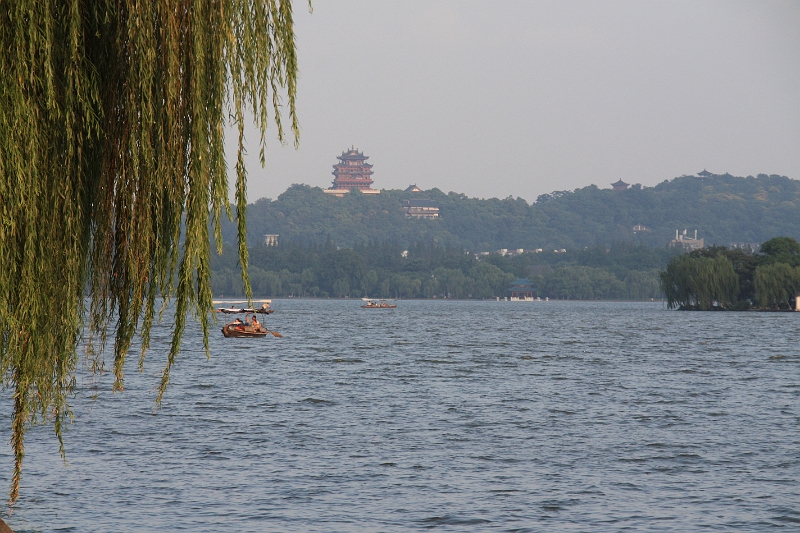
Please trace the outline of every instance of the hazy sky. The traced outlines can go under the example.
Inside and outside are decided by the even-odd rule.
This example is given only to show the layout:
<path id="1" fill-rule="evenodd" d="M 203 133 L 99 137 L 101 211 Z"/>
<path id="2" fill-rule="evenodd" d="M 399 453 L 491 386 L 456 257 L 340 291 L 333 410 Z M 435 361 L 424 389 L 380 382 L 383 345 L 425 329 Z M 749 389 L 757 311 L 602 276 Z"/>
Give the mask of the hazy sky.
<path id="1" fill-rule="evenodd" d="M 533 202 L 539 194 L 596 184 L 604 189 L 618 179 L 650 186 L 673 177 L 702 170 L 739 175 L 774 173 L 800 179 L 800 2 L 670 1 L 665 2 L 398 0 L 314 0 L 314 13 L 309 15 L 304 0 L 296 0 L 295 11 L 300 70 L 298 102 L 301 133 L 299 150 L 268 137 L 267 168 L 259 166 L 256 130 L 250 130 L 248 198 L 276 197 L 294 182 L 329 188 L 336 157 L 352 145 L 364 151 L 374 166 L 374 188 L 405 188 L 410 184 L 481 197 L 522 197 Z"/>

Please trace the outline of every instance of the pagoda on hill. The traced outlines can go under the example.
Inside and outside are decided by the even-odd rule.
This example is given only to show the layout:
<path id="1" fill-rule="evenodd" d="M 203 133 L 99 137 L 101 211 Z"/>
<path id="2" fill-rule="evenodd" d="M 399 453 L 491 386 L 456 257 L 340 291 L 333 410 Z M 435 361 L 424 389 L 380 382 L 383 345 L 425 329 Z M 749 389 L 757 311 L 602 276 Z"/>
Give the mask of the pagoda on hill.
<path id="1" fill-rule="evenodd" d="M 352 189 L 357 189 L 364 194 L 379 194 L 381 191 L 370 188 L 373 181 L 371 177 L 373 173 L 371 164 L 366 163 L 368 156 L 362 155 L 364 154 L 353 147 L 351 149 L 344 152 L 338 157 L 339 163 L 333 166 L 334 170 L 332 173 L 334 176 L 332 187 L 324 192 L 338 196 L 342 196 L 347 193 Z"/>
<path id="2" fill-rule="evenodd" d="M 621 179 L 616 182 L 611 184 L 614 191 L 618 191 L 627 190 L 630 184 L 623 182 Z"/>

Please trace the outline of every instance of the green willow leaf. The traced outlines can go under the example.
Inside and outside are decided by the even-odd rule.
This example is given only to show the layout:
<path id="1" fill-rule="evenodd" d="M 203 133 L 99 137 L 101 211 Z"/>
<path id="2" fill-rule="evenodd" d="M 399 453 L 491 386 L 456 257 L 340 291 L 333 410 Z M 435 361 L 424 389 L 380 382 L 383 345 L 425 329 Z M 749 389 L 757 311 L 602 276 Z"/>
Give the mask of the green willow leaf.
<path id="1" fill-rule="evenodd" d="M 52 422 L 63 455 L 62 430 L 71 415 L 67 400 L 74 387 L 78 345 L 87 330 L 89 369 L 102 370 L 107 331 L 114 326 L 114 390 L 123 389 L 125 360 L 135 333 L 143 335 L 140 369 L 159 297 L 176 298 L 173 338 L 156 401 L 161 400 L 179 350 L 187 313 L 194 313 L 202 323 L 206 350 L 211 306 L 209 221 L 213 223 L 217 246 L 221 246 L 220 216 L 230 213 L 223 137 L 228 120 L 239 128 L 239 144 L 236 168 L 236 199 L 243 282 L 249 293 L 245 239 L 246 173 L 242 162 L 244 117 L 249 110 L 259 128 L 262 154 L 268 122 L 275 121 L 277 138 L 284 140 L 281 112 L 287 110 L 296 144 L 298 129 L 295 107 L 297 61 L 291 0 L 9 0 L 0 4 L 0 179 L 0 359 L 4 386 L 13 390 L 12 444 L 15 460 L 10 497 L 12 505 L 18 496 L 26 430 L 34 424 Z"/>

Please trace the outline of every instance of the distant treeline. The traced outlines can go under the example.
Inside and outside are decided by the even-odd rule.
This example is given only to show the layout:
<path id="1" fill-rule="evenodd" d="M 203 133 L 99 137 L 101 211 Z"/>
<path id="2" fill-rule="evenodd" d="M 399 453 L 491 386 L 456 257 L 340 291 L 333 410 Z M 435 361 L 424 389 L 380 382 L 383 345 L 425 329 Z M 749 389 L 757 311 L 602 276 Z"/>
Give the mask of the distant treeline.
<path id="1" fill-rule="evenodd" d="M 661 297 L 658 274 L 677 252 L 624 243 L 557 253 L 553 251 L 506 256 L 495 254 L 477 256 L 461 248 L 424 241 L 405 247 L 396 242 L 373 241 L 342 249 L 329 239 L 321 244 L 282 242 L 276 247 L 261 245 L 250 248 L 250 277 L 254 295 L 261 297 L 293 296 L 298 297 L 459 298 L 491 298 L 508 296 L 508 289 L 514 278 L 528 278 L 533 282 L 536 296 L 566 299 L 648 299 Z M 237 253 L 233 247 L 226 247 L 222 256 L 212 256 L 212 289 L 216 297 L 241 297 L 243 293 Z"/>
<path id="2" fill-rule="evenodd" d="M 751 308 L 785 310 L 794 308 L 795 295 L 800 295 L 800 245 L 795 239 L 787 237 L 776 237 L 762 244 L 759 253 L 754 255 L 744 253 L 740 250 L 718 246 L 699 250 L 672 259 L 667 268 L 661 275 L 662 286 L 670 307 L 688 310 L 746 310 Z"/>
<path id="3" fill-rule="evenodd" d="M 260 199 L 247 207 L 248 246 L 255 246 L 263 241 L 263 234 L 279 234 L 281 242 L 321 243 L 329 236 L 340 245 L 352 248 L 358 243 L 376 240 L 397 242 L 406 247 L 418 242 L 434 240 L 440 244 L 476 252 L 502 249 L 578 249 L 625 241 L 663 249 L 674 236 L 676 229 L 697 229 L 707 245 L 728 245 L 732 242 L 760 243 L 778 234 L 800 239 L 800 181 L 780 176 L 735 177 L 727 174 L 701 177 L 687 176 L 663 182 L 653 187 L 634 185 L 627 190 L 615 191 L 593 185 L 572 191 L 560 191 L 542 195 L 532 204 L 521 198 L 471 198 L 455 192 L 445 193 L 435 188 L 419 193 L 385 189 L 378 195 L 365 195 L 355 192 L 337 198 L 323 193 L 321 188 L 294 184 L 276 199 Z M 440 218 L 432 220 L 409 219 L 404 216 L 401 202 L 411 198 L 426 198 L 434 201 L 440 206 Z M 233 222 L 224 224 L 223 232 L 226 242 L 236 242 L 237 225 Z"/>

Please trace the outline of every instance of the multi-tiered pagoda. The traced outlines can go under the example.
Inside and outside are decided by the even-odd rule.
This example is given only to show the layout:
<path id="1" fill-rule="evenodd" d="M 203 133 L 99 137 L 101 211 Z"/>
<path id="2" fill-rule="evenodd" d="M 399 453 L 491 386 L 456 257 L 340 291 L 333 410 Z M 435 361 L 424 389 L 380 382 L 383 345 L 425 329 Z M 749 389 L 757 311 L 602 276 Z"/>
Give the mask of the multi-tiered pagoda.
<path id="1" fill-rule="evenodd" d="M 369 158 L 355 148 L 351 148 L 337 158 L 341 161 L 333 166 L 333 170 L 334 179 L 332 187 L 324 192 L 340 196 L 348 192 L 352 189 L 358 189 L 361 193 L 368 194 L 377 194 L 381 191 L 370 188 L 373 181 L 371 177 L 373 173 L 371 164 L 365 162 Z"/>

